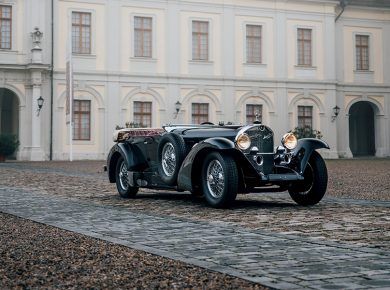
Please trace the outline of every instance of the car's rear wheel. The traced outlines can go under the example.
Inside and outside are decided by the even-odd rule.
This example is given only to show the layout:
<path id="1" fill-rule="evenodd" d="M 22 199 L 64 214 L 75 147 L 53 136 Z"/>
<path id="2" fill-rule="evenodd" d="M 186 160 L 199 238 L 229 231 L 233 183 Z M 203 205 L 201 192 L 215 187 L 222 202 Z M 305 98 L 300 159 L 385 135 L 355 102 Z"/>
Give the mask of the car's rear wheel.
<path id="1" fill-rule="evenodd" d="M 304 180 L 296 183 L 289 188 L 289 193 L 291 197 L 294 201 L 300 205 L 312 205 L 316 204 L 321 201 L 326 191 L 328 178 L 326 165 L 320 154 L 318 152 L 314 151 L 311 156 L 304 172 Z"/>
<path id="2" fill-rule="evenodd" d="M 202 188 L 207 202 L 212 206 L 218 208 L 228 207 L 235 200 L 238 189 L 238 171 L 234 159 L 227 155 L 216 152 L 213 152 L 207 155 L 202 168 Z"/>
<path id="3" fill-rule="evenodd" d="M 183 138 L 179 135 L 172 133 L 166 133 L 161 139 L 158 148 L 158 159 L 159 157 L 158 171 L 161 178 L 166 184 L 170 185 L 174 185 L 177 181 L 178 172 L 186 154 L 186 146 Z"/>
<path id="4" fill-rule="evenodd" d="M 118 160 L 116 167 L 116 184 L 119 195 L 124 198 L 128 198 L 135 197 L 139 189 L 136 187 L 130 186 L 128 178 L 127 164 L 123 157 L 121 155 Z"/>

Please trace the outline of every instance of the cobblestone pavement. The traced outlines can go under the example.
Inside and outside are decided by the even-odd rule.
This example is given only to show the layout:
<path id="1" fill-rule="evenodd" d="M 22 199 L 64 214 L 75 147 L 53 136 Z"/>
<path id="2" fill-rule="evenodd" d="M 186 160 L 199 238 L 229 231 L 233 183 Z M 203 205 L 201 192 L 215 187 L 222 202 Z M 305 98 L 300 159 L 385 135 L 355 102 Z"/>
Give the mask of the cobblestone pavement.
<path id="1" fill-rule="evenodd" d="M 0 211 L 6 212 L 139 249 L 233 275 L 268 286 L 282 289 L 308 287 L 320 289 L 344 288 L 390 287 L 390 197 L 389 179 L 390 160 L 373 160 L 374 166 L 364 159 L 365 172 L 357 167 L 360 163 L 352 161 L 352 167 L 358 168 L 342 174 L 339 168 L 336 187 L 331 179 L 327 197 L 318 205 L 311 207 L 296 206 L 286 193 L 258 194 L 240 196 L 232 209 L 226 210 L 211 209 L 200 199 L 187 194 L 145 191 L 141 192 L 136 199 L 126 200 L 119 198 L 113 185 L 108 183 L 105 175 L 101 170 L 102 162 L 83 162 L 70 166 L 66 163 L 10 163 L 0 164 Z M 335 197 L 344 192 L 352 192 L 349 187 L 354 179 L 353 190 L 361 199 L 371 190 L 376 193 L 372 200 L 346 198 Z M 369 181 L 372 175 L 378 186 L 359 178 L 364 173 Z M 343 167 L 344 162 L 336 161 L 337 168 Z M 375 179 L 379 174 L 381 179 Z"/>
<path id="2" fill-rule="evenodd" d="M 99 205 L 54 196 L 49 198 L 44 194 L 0 187 L 0 211 L 79 233 L 113 242 L 214 270 L 236 276 L 271 287 L 282 289 L 290 289 L 306 287 L 321 289 L 337 288 L 350 289 L 374 287 L 390 287 L 390 254 L 384 250 L 365 247 L 347 246 L 338 243 L 320 242 L 313 239 L 267 232 L 260 230 L 251 230 L 215 222 L 192 221 L 187 219 L 140 213 L 123 208 Z"/>

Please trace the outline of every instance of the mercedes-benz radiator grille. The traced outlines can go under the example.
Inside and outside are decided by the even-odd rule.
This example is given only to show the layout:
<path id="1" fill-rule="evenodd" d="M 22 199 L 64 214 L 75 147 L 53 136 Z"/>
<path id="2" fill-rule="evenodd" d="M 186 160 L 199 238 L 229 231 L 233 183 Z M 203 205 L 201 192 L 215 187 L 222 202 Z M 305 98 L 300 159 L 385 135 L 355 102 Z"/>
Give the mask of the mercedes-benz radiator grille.
<path id="1" fill-rule="evenodd" d="M 246 157 L 256 169 L 259 172 L 263 172 L 264 174 L 268 174 L 272 172 L 274 164 L 274 159 L 273 152 L 274 148 L 273 131 L 268 127 L 263 125 L 259 125 L 248 129 L 245 133 L 251 138 L 251 145 L 248 149 L 244 151 Z M 256 151 L 254 147 L 257 147 L 258 150 Z"/>

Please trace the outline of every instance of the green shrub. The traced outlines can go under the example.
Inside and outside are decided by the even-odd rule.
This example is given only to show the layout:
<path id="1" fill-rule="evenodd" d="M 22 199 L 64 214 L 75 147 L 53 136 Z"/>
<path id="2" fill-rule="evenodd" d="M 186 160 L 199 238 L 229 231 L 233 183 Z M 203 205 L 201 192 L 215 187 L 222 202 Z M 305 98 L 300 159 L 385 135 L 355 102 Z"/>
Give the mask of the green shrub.
<path id="1" fill-rule="evenodd" d="M 0 134 L 0 155 L 7 156 L 11 155 L 15 152 L 19 145 L 19 141 L 16 135 L 10 134 Z"/>
<path id="2" fill-rule="evenodd" d="M 309 138 L 314 138 L 321 139 L 323 136 L 320 131 L 313 129 L 309 126 L 306 126 L 302 127 L 297 127 L 291 132 L 298 138 L 296 139 Z"/>

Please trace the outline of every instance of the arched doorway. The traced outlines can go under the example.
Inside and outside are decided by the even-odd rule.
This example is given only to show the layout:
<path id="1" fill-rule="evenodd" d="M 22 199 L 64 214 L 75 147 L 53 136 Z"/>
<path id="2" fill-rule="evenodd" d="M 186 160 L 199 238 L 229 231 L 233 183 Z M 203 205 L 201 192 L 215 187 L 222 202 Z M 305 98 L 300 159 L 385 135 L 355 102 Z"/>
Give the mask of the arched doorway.
<path id="1" fill-rule="evenodd" d="M 0 88 L 0 134 L 13 134 L 19 136 L 19 102 L 18 98 L 15 93 L 8 89 L 4 88 Z M 15 158 L 15 156 L 11 156 L 11 158 Z"/>
<path id="2" fill-rule="evenodd" d="M 375 115 L 373 105 L 369 102 L 365 101 L 361 101 L 352 105 L 349 111 L 349 138 L 350 148 L 353 156 L 375 156 Z"/>

